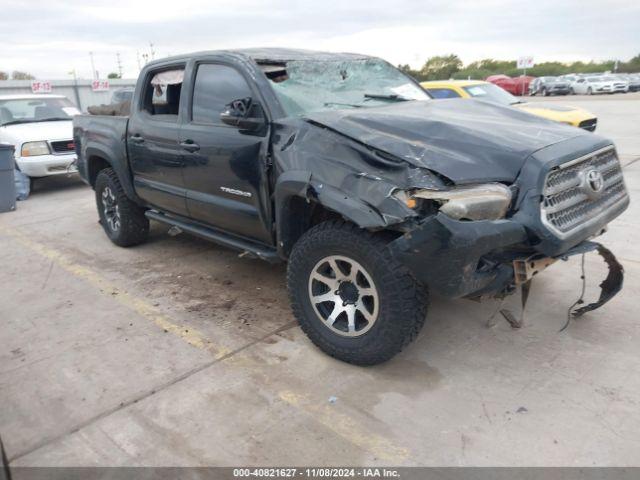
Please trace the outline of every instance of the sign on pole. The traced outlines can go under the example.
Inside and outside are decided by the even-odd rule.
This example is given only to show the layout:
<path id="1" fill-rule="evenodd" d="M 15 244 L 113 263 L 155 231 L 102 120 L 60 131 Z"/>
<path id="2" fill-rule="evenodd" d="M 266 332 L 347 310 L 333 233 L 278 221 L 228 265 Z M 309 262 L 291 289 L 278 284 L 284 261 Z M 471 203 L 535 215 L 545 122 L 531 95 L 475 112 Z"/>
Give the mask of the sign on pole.
<path id="1" fill-rule="evenodd" d="M 108 91 L 109 89 L 109 81 L 107 80 L 93 80 L 92 83 L 92 91 L 97 92 Z"/>
<path id="2" fill-rule="evenodd" d="M 528 69 L 533 68 L 535 64 L 532 56 L 520 56 L 517 61 L 517 68 L 523 70 L 523 75 L 521 79 L 521 95 L 523 96 L 525 95 L 526 71 Z"/>
<path id="3" fill-rule="evenodd" d="M 517 63 L 517 68 L 520 69 L 526 70 L 527 69 L 533 68 L 535 64 L 532 56 L 523 56 L 518 58 Z"/>
<path id="4" fill-rule="evenodd" d="M 52 86 L 50 81 L 45 81 L 33 80 L 31 83 L 31 87 L 32 93 L 38 93 L 36 94 L 47 93 L 51 93 L 52 91 Z"/>

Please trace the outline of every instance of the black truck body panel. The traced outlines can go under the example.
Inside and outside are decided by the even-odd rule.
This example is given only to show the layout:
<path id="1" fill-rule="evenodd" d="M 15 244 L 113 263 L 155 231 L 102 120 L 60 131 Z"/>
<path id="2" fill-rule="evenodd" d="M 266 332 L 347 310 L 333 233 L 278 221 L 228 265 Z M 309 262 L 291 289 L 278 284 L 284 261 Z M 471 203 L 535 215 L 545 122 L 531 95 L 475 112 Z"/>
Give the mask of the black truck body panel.
<path id="1" fill-rule="evenodd" d="M 529 114 L 510 107 L 475 100 L 453 99 L 447 102 L 410 102 L 382 107 L 316 113 L 309 116 L 311 120 L 370 146 L 398 157 L 417 167 L 430 169 L 448 178 L 458 185 L 470 183 L 491 182 L 514 182 L 526 159 L 536 151 L 574 137 L 594 138 L 593 134 L 548 120 L 536 118 Z"/>
<path id="2" fill-rule="evenodd" d="M 214 240 L 228 234 L 227 245 L 250 249 L 253 244 L 259 257 L 272 259 L 274 251 L 285 260 L 297 239 L 309 225 L 308 213 L 317 205 L 367 230 L 390 230 L 395 238 L 388 247 L 424 284 L 449 297 L 503 292 L 514 283 L 510 259 L 535 253 L 556 258 L 598 233 L 628 206 L 628 198 L 590 227 L 561 240 L 544 226 L 540 214 L 541 195 L 548 172 L 561 164 L 611 145 L 610 141 L 580 129 L 563 125 L 514 109 L 472 100 L 442 102 L 414 101 L 391 103 L 385 106 L 317 112 L 301 116 L 288 116 L 259 63 L 299 60 L 367 59 L 363 56 L 280 49 L 253 49 L 238 51 L 204 52 L 149 63 L 141 73 L 131 106 L 131 117 L 78 116 L 74 120 L 74 136 L 78 150 L 80 175 L 92 185 L 98 168 L 112 165 L 130 198 L 151 210 L 151 218 L 168 219 L 184 227 L 192 220 L 194 233 Z M 196 69 L 205 63 L 232 67 L 246 83 L 252 99 L 260 104 L 266 120 L 263 130 L 250 132 L 227 126 L 198 125 L 191 120 Z M 490 182 L 508 185 L 515 195 L 506 218 L 500 220 L 460 221 L 436 211 L 425 212 L 413 209 L 396 196 L 397 191 L 441 190 Z M 154 118 L 142 109 L 144 86 L 155 71 L 184 67 L 179 113 L 173 123 Z M 188 149 L 189 142 L 197 144 L 197 149 Z"/>

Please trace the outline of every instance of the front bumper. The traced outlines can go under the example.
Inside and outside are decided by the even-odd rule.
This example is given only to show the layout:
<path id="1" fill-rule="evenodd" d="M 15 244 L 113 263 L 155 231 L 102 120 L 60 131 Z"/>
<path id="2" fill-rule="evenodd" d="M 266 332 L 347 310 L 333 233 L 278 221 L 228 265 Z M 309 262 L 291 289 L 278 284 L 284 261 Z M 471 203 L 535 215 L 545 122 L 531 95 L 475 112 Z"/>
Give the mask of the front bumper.
<path id="1" fill-rule="evenodd" d="M 29 177 L 41 177 L 60 174 L 74 173 L 78 171 L 75 165 L 77 158 L 75 153 L 70 154 L 48 155 L 42 155 L 30 157 L 17 157 L 16 162 L 20 170 Z"/>
<path id="2" fill-rule="evenodd" d="M 575 316 L 597 308 L 615 296 L 622 288 L 623 270 L 611 252 L 599 244 L 586 240 L 553 257 L 546 257 L 527 244 L 528 236 L 524 226 L 513 220 L 483 221 L 458 221 L 439 213 L 426 220 L 413 230 L 392 242 L 389 247 L 392 255 L 407 267 L 416 278 L 436 293 L 450 298 L 492 296 L 511 293 L 518 284 L 526 283 L 537 273 L 559 259 L 564 260 L 571 256 L 597 250 L 609 267 L 609 275 L 601 285 L 602 291 L 599 301 L 575 312 Z M 537 259 L 535 265 L 531 264 L 532 268 L 524 273 L 519 267 L 525 259 L 530 260 L 534 255 Z"/>
<path id="3" fill-rule="evenodd" d="M 414 229 L 391 243 L 390 248 L 393 255 L 410 269 L 416 278 L 438 294 L 448 297 L 457 298 L 481 292 L 490 292 L 497 293 L 513 281 L 513 267 L 508 263 L 496 263 L 487 255 L 514 245 L 524 244 L 528 238 L 525 229 L 520 223 L 509 220 L 485 221 L 457 221 L 441 213 L 427 219 Z"/>

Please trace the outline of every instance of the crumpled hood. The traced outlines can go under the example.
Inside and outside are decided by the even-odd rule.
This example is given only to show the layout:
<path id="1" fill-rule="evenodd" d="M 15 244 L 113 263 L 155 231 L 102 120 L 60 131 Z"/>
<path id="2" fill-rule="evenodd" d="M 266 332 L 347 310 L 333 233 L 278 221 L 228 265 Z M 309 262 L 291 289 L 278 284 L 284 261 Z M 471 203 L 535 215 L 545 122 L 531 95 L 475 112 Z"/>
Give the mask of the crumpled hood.
<path id="1" fill-rule="evenodd" d="M 391 104 L 387 106 L 311 113 L 306 116 L 306 120 L 324 126 L 364 144 L 405 160 L 413 165 L 431 170 L 447 177 L 458 184 L 497 181 L 513 182 L 529 156 L 540 149 L 578 136 L 593 135 L 580 129 L 553 122 L 512 108 L 469 99 L 452 99 L 439 101 L 414 101 Z"/>

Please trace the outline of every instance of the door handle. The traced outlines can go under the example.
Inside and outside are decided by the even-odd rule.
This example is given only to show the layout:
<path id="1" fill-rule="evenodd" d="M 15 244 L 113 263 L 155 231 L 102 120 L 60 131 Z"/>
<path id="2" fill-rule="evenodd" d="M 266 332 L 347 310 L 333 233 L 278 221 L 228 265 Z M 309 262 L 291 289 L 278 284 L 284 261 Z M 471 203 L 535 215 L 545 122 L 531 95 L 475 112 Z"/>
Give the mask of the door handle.
<path id="1" fill-rule="evenodd" d="M 142 143 L 144 142 L 144 138 L 140 135 L 138 134 L 136 134 L 132 136 L 131 135 L 130 139 L 132 142 L 137 143 Z"/>
<path id="2" fill-rule="evenodd" d="M 192 153 L 197 151 L 200 150 L 200 146 L 197 144 L 192 140 L 184 140 L 186 141 L 180 143 L 180 146 L 185 150 Z"/>

